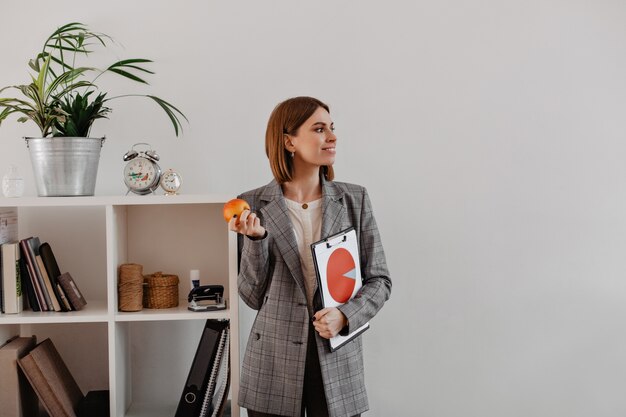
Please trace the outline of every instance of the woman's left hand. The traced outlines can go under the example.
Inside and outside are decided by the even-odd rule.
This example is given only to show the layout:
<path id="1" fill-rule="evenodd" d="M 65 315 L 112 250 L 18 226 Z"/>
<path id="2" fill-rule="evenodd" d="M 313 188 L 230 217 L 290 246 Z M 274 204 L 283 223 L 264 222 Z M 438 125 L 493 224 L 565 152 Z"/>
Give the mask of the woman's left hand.
<path id="1" fill-rule="evenodd" d="M 346 316 L 341 311 L 334 307 L 330 308 L 325 308 L 315 313 L 313 324 L 317 332 L 324 338 L 329 339 L 337 335 L 348 323 Z"/>

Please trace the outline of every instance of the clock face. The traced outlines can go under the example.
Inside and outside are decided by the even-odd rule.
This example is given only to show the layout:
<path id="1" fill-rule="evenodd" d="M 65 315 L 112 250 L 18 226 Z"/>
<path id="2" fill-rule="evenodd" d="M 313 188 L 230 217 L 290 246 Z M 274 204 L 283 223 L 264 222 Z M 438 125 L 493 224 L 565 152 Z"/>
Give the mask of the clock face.
<path id="1" fill-rule="evenodd" d="M 155 187 L 153 186 L 158 183 L 160 173 L 158 167 L 154 162 L 142 157 L 138 157 L 128 162 L 124 169 L 124 180 L 127 186 L 132 190 L 148 190 Z"/>
<path id="2" fill-rule="evenodd" d="M 170 170 L 165 172 L 162 176 L 161 181 L 161 187 L 167 192 L 171 193 L 175 192 L 180 188 L 182 181 L 180 175 L 176 172 Z"/>

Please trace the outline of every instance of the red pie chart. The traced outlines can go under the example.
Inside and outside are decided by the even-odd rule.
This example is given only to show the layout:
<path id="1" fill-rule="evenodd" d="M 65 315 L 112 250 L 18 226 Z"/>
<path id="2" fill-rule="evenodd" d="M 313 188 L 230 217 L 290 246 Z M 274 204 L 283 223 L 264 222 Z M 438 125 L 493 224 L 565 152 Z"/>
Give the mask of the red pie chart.
<path id="1" fill-rule="evenodd" d="M 330 256 L 327 265 L 327 283 L 329 292 L 332 298 L 337 302 L 344 303 L 350 299 L 356 284 L 356 271 L 355 262 L 352 256 L 348 250 L 341 248 L 337 248 Z"/>

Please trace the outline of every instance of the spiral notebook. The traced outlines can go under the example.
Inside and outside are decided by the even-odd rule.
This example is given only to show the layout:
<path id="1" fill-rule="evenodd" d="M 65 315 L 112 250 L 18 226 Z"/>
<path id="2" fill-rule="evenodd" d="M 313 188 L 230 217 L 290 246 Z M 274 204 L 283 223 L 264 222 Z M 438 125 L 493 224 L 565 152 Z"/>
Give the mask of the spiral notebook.
<path id="1" fill-rule="evenodd" d="M 220 416 L 229 384 L 229 347 L 230 333 L 227 327 L 221 336 L 215 360 L 211 372 L 207 389 L 203 401 L 200 413 L 200 417 L 215 417 Z"/>
<path id="2" fill-rule="evenodd" d="M 346 303 L 356 295 L 362 286 L 362 282 L 359 255 L 358 241 L 355 229 L 352 227 L 339 233 L 323 239 L 311 245 L 318 284 L 321 294 L 323 307 L 337 307 Z M 356 337 L 369 328 L 369 322 L 352 331 L 347 335 L 338 335 L 329 339 L 331 351 L 335 351 Z"/>

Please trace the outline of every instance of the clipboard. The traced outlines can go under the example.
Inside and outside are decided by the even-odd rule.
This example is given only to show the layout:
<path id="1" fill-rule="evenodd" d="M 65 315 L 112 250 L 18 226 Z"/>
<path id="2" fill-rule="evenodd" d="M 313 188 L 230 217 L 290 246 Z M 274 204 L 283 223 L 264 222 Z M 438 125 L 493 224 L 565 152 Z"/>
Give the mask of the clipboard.
<path id="1" fill-rule="evenodd" d="M 353 226 L 336 234 L 311 244 L 311 247 L 318 285 L 320 291 L 323 308 L 336 307 L 344 304 L 355 296 L 362 286 L 359 252 L 357 236 Z M 339 334 L 329 340 L 331 353 L 335 351 L 362 333 L 369 328 L 369 321 L 345 336 Z"/>

